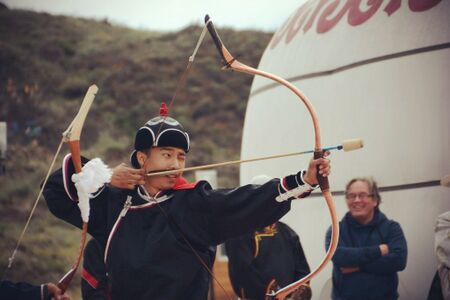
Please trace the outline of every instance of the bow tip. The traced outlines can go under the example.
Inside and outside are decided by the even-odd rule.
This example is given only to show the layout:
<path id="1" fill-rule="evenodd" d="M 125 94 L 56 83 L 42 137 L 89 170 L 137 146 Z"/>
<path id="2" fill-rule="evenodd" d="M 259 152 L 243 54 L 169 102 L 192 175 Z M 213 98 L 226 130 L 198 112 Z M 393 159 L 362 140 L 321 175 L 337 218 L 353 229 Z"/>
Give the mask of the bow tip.
<path id="1" fill-rule="evenodd" d="M 95 95 L 98 91 L 98 86 L 96 84 L 92 84 L 89 88 L 88 91 L 94 93 Z"/>

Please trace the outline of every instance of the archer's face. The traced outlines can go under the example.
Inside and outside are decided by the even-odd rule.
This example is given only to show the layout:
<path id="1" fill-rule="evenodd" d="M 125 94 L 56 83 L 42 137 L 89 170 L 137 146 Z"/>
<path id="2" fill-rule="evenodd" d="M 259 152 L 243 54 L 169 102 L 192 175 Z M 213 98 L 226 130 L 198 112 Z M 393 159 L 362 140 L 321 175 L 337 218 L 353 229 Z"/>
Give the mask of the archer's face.
<path id="1" fill-rule="evenodd" d="M 185 167 L 186 154 L 183 149 L 172 147 L 154 147 L 146 154 L 142 152 L 138 152 L 138 160 L 146 173 L 153 171 L 161 171 L 181 169 Z M 149 193 L 153 195 L 162 190 L 172 189 L 176 182 L 176 180 L 182 175 L 182 171 L 178 173 L 158 176 L 151 176 L 146 178 L 146 188 L 148 189 Z"/>
<path id="2" fill-rule="evenodd" d="M 377 206 L 377 201 L 373 197 L 370 190 L 367 182 L 363 181 L 356 181 L 350 185 L 346 193 L 346 201 L 351 215 L 355 219 L 362 224 L 367 224 L 373 219 L 375 207 Z"/>

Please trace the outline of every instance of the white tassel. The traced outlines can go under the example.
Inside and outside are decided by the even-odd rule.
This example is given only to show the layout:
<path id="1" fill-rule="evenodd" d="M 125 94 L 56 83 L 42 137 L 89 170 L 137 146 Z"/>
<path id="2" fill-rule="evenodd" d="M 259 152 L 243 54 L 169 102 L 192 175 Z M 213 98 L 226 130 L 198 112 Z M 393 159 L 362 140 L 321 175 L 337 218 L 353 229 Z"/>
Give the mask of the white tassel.
<path id="1" fill-rule="evenodd" d="M 96 158 L 91 160 L 83 166 L 82 170 L 80 173 L 72 175 L 72 180 L 76 186 L 78 197 L 78 205 L 80 209 L 83 222 L 88 222 L 89 218 L 89 213 L 90 209 L 89 200 L 92 194 L 99 190 L 104 184 L 110 182 L 112 174 L 112 172 L 108 166 L 99 158 Z"/>

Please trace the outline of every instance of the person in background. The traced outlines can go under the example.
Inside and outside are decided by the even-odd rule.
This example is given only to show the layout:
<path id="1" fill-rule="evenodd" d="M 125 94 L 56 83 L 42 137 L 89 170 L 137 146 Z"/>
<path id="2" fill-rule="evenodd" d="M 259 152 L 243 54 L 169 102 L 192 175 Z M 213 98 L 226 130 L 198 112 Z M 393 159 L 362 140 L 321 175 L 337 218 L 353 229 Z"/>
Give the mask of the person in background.
<path id="1" fill-rule="evenodd" d="M 332 282 L 333 282 L 332 295 L 332 300 L 369 299 L 380 299 L 389 300 L 398 298 L 398 272 L 405 269 L 407 260 L 407 243 L 400 224 L 387 218 L 380 210 L 381 197 L 376 182 L 371 178 L 353 178 L 347 185 L 345 191 L 346 203 L 349 210 L 340 222 L 340 235 L 337 249 L 332 259 L 333 263 Z M 326 250 L 330 246 L 331 229 L 329 229 L 326 236 Z"/>
<path id="2" fill-rule="evenodd" d="M 231 239 L 225 242 L 225 247 L 228 258 L 228 266 L 230 279 L 235 293 L 242 299 L 248 299 L 261 300 L 265 299 L 267 293 L 272 289 L 276 290 L 276 287 L 283 287 L 304 277 L 310 273 L 310 269 L 300 242 L 298 235 L 287 225 L 279 221 L 278 222 L 237 238 Z M 290 298 L 297 299 L 310 299 L 312 294 L 309 285 L 304 285 Z"/>
<path id="3" fill-rule="evenodd" d="M 427 300 L 450 300 L 450 211 L 448 211 L 438 216 L 435 228 L 435 250 L 438 263 L 437 271 L 433 279 Z"/>

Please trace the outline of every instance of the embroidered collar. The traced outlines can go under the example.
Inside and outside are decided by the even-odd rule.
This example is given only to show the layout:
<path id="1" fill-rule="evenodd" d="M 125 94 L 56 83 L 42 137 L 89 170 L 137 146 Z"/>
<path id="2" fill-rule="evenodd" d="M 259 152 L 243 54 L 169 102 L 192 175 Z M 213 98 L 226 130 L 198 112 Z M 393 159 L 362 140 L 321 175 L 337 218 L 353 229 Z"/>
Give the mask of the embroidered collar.
<path id="1" fill-rule="evenodd" d="M 160 203 L 170 199 L 173 197 L 173 194 L 167 195 L 169 194 L 164 194 L 165 191 L 161 191 L 159 192 L 154 196 L 147 197 L 147 196 L 145 192 L 146 191 L 144 186 L 140 185 L 139 187 L 138 185 L 137 192 L 138 196 L 145 201 L 151 203 Z"/>

